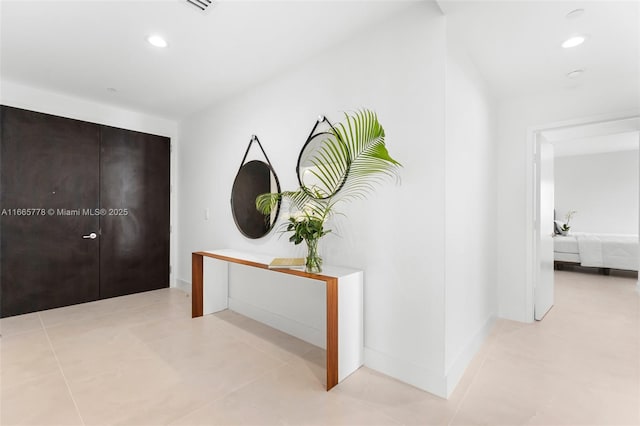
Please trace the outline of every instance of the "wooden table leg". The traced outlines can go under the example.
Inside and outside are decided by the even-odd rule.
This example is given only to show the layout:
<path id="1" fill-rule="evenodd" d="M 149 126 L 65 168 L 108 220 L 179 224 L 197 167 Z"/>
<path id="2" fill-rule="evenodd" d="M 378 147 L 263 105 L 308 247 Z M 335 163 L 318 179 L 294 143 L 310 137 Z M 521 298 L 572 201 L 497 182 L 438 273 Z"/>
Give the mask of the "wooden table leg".
<path id="1" fill-rule="evenodd" d="M 328 391 L 338 384 L 338 297 L 337 278 L 326 280 L 326 319 L 327 323 L 326 328 L 327 335 L 326 350 L 326 365 L 327 383 L 326 387 Z"/>
<path id="2" fill-rule="evenodd" d="M 203 316 L 203 256 L 192 252 L 192 318 Z"/>

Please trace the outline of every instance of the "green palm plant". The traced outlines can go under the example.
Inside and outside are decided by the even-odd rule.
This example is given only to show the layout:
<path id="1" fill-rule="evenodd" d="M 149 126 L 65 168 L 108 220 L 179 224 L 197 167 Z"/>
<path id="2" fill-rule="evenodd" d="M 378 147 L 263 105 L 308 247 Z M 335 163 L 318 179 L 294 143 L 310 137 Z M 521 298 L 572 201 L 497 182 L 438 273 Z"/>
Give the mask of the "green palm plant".
<path id="1" fill-rule="evenodd" d="M 310 186 L 301 185 L 297 190 L 262 194 L 256 198 L 256 208 L 265 215 L 270 214 L 282 200 L 288 200 L 297 211 L 283 226 L 283 232 L 290 231 L 294 232 L 290 239 L 296 245 L 306 240 L 310 254 L 307 258 L 307 271 L 319 272 L 321 259 L 312 259 L 312 253 L 317 255 L 317 239 L 331 231 L 324 228 L 324 224 L 334 211 L 337 203 L 366 198 L 377 186 L 389 178 L 399 180 L 399 171 L 401 164 L 390 156 L 385 145 L 385 132 L 375 113 L 369 110 L 364 109 L 351 114 L 345 113 L 344 121 L 331 128 L 327 135 L 305 159 L 306 164 L 311 164 L 309 170 L 318 184 Z M 313 233 L 317 238 L 301 236 L 299 229 L 307 230 L 313 224 Z M 310 269 L 309 265 L 318 266 Z"/>
<path id="2" fill-rule="evenodd" d="M 298 210 L 307 209 L 322 217 L 328 217 L 328 213 L 332 211 L 337 203 L 360 198 L 364 199 L 375 190 L 377 184 L 383 183 L 388 178 L 399 180 L 399 171 L 401 164 L 390 156 L 385 144 L 385 132 L 375 112 L 365 109 L 350 114 L 345 113 L 345 119 L 331 128 L 328 135 L 306 161 L 314 166 L 311 172 L 324 188 L 302 186 L 294 191 L 286 191 L 279 193 L 268 193 L 259 195 L 256 200 L 256 208 L 264 214 L 269 214 L 281 200 L 288 199 Z"/>

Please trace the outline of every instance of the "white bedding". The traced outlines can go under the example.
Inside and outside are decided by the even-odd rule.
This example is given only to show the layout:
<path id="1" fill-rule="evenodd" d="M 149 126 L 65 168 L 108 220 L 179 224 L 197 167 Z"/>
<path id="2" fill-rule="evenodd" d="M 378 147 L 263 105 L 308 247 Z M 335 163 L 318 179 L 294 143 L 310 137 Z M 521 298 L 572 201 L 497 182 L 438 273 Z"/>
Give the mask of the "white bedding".
<path id="1" fill-rule="evenodd" d="M 576 263 L 580 263 L 580 258 L 579 254 L 575 253 L 554 252 L 554 260 L 558 261 Z"/>
<path id="2" fill-rule="evenodd" d="M 568 236 L 556 235 L 553 240 L 554 242 L 554 251 L 558 253 L 567 253 L 578 254 L 579 252 L 578 242 L 575 236 Z"/>
<path id="3" fill-rule="evenodd" d="M 638 271 L 639 259 L 639 252 L 638 235 L 593 234 L 576 232 L 568 236 L 555 236 L 554 241 L 555 260 L 564 261 L 571 261 L 567 260 L 574 257 L 567 254 L 577 254 L 580 262 L 581 266 L 631 270 Z"/>

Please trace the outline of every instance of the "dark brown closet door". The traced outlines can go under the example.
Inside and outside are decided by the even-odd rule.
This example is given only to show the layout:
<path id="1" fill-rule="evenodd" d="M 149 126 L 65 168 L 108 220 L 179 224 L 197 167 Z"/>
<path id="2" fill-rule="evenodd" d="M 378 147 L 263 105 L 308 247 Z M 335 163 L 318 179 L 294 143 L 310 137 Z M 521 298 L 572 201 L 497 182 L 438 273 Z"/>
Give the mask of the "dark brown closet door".
<path id="1" fill-rule="evenodd" d="M 101 207 L 107 214 L 101 217 L 100 297 L 104 298 L 168 287 L 169 283 L 170 145 L 168 138 L 103 126 L 101 138 L 101 174 L 100 193 Z"/>
<path id="2" fill-rule="evenodd" d="M 1 110 L 0 147 L 0 265 L 0 315 L 4 317 L 83 302 L 97 299 L 99 294 L 99 238 L 91 239 L 82 236 L 99 232 L 99 217 L 81 214 L 83 209 L 95 209 L 99 202 L 99 125 L 3 106 Z"/>

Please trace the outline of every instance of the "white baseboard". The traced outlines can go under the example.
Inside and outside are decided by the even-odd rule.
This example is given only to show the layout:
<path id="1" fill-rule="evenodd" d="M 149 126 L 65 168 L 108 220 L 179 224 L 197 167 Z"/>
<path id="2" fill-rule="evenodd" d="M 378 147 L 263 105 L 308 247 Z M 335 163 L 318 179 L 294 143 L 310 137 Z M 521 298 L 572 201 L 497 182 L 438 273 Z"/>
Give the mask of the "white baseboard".
<path id="1" fill-rule="evenodd" d="M 311 344 L 322 348 L 326 348 L 326 332 L 322 329 L 318 329 L 291 319 L 255 306 L 238 299 L 230 298 L 228 300 L 229 309 L 260 322 L 268 325 L 283 332 L 298 338 Z"/>
<path id="2" fill-rule="evenodd" d="M 402 381 L 443 398 L 446 398 L 446 376 L 438 374 L 414 363 L 394 358 L 370 348 L 365 347 L 365 366 Z"/>
<path id="3" fill-rule="evenodd" d="M 192 287 L 191 282 L 190 282 L 176 278 L 175 281 L 175 287 L 180 289 L 190 294 L 191 294 Z"/>
<path id="4" fill-rule="evenodd" d="M 370 368 L 443 398 L 448 398 L 453 392 L 467 368 L 488 336 L 497 318 L 492 314 L 456 358 L 447 370 L 446 374 L 440 374 L 417 364 L 394 358 L 365 346 L 365 365 Z"/>
<path id="5" fill-rule="evenodd" d="M 465 347 L 460 351 L 452 363 L 446 368 L 446 399 L 452 394 L 463 375 L 466 369 L 469 365 L 490 333 L 496 320 L 496 315 L 491 315 L 482 326 L 469 341 Z"/>

